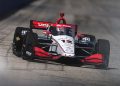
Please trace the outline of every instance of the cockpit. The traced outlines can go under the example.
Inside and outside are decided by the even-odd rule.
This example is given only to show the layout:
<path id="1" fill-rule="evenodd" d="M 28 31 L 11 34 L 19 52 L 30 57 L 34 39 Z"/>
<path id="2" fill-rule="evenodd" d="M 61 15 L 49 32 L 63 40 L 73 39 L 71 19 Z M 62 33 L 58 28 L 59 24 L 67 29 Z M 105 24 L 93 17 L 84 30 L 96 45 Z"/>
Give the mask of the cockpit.
<path id="1" fill-rule="evenodd" d="M 74 32 L 72 31 L 75 30 L 70 27 L 59 27 L 51 26 L 48 30 L 50 31 L 53 36 L 63 35 L 72 36 L 73 37 L 74 36 Z"/>

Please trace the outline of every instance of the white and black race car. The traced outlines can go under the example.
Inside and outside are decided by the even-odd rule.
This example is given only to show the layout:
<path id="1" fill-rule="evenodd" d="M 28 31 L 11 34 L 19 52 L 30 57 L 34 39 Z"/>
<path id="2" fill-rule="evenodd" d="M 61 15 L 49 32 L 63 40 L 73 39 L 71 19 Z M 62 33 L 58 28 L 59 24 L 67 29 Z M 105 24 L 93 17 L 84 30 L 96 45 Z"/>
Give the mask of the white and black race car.
<path id="1" fill-rule="evenodd" d="M 51 60 L 57 60 L 61 58 L 69 58 L 76 59 L 81 63 L 88 64 L 92 64 L 99 68 L 108 68 L 109 60 L 110 48 L 110 44 L 108 40 L 102 39 L 96 39 L 95 36 L 86 34 L 78 34 L 77 31 L 77 25 L 70 24 L 66 24 L 66 20 L 64 18 L 64 14 L 62 13 L 59 15 L 61 16 L 57 21 L 56 23 L 40 21 L 32 20 L 30 22 L 30 28 L 21 27 L 17 27 L 14 34 L 13 44 L 12 48 L 13 52 L 16 56 L 20 56 L 24 59 L 35 59 L 37 58 Z"/>

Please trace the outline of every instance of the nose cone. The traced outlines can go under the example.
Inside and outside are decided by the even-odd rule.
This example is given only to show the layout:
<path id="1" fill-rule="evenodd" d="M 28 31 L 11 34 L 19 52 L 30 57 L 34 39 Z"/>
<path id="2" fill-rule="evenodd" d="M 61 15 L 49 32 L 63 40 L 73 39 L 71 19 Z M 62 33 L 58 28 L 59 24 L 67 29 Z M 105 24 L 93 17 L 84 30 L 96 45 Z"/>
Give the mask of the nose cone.
<path id="1" fill-rule="evenodd" d="M 64 35 L 60 36 L 58 36 L 54 37 L 54 38 L 62 49 L 60 49 L 64 52 L 60 53 L 64 56 L 74 56 L 74 39 L 72 37 Z"/>
<path id="2" fill-rule="evenodd" d="M 73 41 L 69 39 L 71 42 L 67 42 L 67 41 L 66 39 L 65 43 L 61 44 L 62 48 L 64 49 L 65 53 L 70 53 L 68 54 L 73 53 L 74 53 L 74 45 Z"/>

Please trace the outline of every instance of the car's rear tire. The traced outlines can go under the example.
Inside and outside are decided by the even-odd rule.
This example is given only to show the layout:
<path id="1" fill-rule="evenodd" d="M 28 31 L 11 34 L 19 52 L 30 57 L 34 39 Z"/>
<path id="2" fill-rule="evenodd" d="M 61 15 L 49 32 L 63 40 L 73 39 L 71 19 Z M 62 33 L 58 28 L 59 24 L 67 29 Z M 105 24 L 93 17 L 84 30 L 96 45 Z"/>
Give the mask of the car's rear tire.
<path id="1" fill-rule="evenodd" d="M 12 48 L 13 54 L 19 57 L 22 55 L 21 48 L 22 50 L 23 43 L 25 36 L 25 34 L 22 34 L 22 32 L 23 30 L 27 32 L 27 28 L 19 27 L 17 27 L 15 31 L 13 41 Z"/>
<path id="2" fill-rule="evenodd" d="M 96 49 L 97 53 L 99 53 L 103 55 L 103 60 L 102 58 L 103 62 L 103 63 L 98 65 L 94 65 L 98 68 L 103 69 L 108 69 L 109 61 L 110 48 L 110 44 L 108 40 L 102 39 L 98 39 L 98 41 L 96 45 Z"/>
<path id="3" fill-rule="evenodd" d="M 22 53 L 21 55 L 21 51 L 17 51 L 14 44 L 12 45 L 13 47 L 12 48 L 13 54 L 19 57 L 21 57 Z"/>

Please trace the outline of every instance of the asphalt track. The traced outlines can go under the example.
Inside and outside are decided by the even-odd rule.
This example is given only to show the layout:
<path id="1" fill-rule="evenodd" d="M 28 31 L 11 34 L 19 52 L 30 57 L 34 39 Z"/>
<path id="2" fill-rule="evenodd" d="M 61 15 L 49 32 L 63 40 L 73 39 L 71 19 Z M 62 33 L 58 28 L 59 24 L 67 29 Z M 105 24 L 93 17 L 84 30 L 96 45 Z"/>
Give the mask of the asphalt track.
<path id="1" fill-rule="evenodd" d="M 120 9 L 120 1 L 118 0 L 35 0 L 35 1 L 25 8 L 18 11 L 14 14 L 6 19 L 0 21 L 0 86 L 119 86 L 120 84 Z M 104 38 L 109 40 L 111 45 L 111 50 L 110 59 L 109 70 L 105 70 L 95 69 L 91 66 L 81 66 L 83 67 L 69 66 L 63 65 L 56 63 L 52 62 L 48 62 L 49 64 L 44 63 L 46 62 L 33 62 L 27 61 L 13 55 L 11 49 L 11 45 L 14 32 L 16 26 L 22 26 L 29 27 L 29 20 L 32 19 L 54 21 L 58 18 L 58 15 L 60 11 L 64 11 L 68 20 L 69 23 L 77 23 L 79 26 L 79 32 L 83 33 L 87 33 L 95 35 L 98 38 Z"/>

